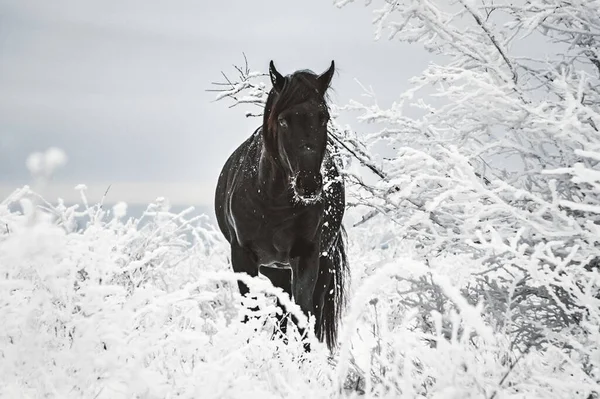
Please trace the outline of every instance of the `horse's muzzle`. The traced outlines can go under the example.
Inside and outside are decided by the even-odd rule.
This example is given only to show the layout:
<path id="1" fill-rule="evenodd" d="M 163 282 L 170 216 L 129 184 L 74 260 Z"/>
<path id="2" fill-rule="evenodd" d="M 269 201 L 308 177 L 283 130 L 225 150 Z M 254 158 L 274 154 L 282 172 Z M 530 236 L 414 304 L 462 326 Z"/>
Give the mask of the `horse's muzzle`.
<path id="1" fill-rule="evenodd" d="M 312 201 L 319 199 L 322 193 L 323 189 L 323 181 L 322 177 L 320 173 L 302 173 L 302 172 L 297 175 L 292 184 L 295 195 L 301 199 L 301 200 Z"/>
<path id="2" fill-rule="evenodd" d="M 304 198 L 308 198 L 317 197 L 321 195 L 322 191 L 322 186 L 318 187 L 319 188 L 309 190 L 302 187 L 296 187 L 295 191 L 297 195 Z"/>

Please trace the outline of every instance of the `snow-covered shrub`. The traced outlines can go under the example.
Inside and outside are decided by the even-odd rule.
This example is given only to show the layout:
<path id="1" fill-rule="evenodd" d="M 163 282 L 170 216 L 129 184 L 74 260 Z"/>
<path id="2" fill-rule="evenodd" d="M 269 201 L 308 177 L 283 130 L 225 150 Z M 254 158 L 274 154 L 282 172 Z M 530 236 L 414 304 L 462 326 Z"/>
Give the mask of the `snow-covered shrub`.
<path id="1" fill-rule="evenodd" d="M 288 345 L 272 337 L 276 308 L 271 294 L 282 294 L 265 281 L 248 282 L 257 296 L 244 306 L 237 290 L 236 277 L 230 270 L 226 245 L 219 232 L 202 217 L 188 218 L 185 211 L 179 214 L 170 213 L 167 201 L 162 198 L 149 205 L 141 220 L 125 217 L 126 205 L 121 203 L 106 211 L 101 204 L 87 206 L 84 186 L 80 186 L 84 208 L 81 212 L 77 206 L 52 205 L 27 187 L 17 190 L 0 204 L 0 321 L 0 397 L 110 398 L 127 397 L 163 398 L 168 397 L 244 397 L 251 393 L 264 397 L 326 395 L 319 387 L 330 383 L 330 372 L 322 373 L 322 365 L 328 365 L 326 351 L 305 354 L 297 332 L 290 332 Z M 245 325 L 241 321 L 249 306 L 259 304 L 261 311 Z"/>
<path id="2" fill-rule="evenodd" d="M 391 38 L 422 43 L 427 50 L 443 55 L 445 64 L 432 64 L 420 75 L 412 79 L 413 86 L 389 109 L 382 109 L 376 104 L 351 103 L 341 109 L 360 112 L 359 120 L 383 125 L 383 129 L 362 137 L 362 148 L 371 148 L 383 141 L 396 148 L 396 155 L 375 160 L 374 155 L 368 158 L 380 171 L 381 181 L 359 191 L 358 202 L 384 212 L 399 238 L 418 241 L 416 257 L 430 263 L 451 255 L 468 255 L 460 269 L 471 268 L 472 277 L 459 286 L 470 303 L 485 303 L 484 314 L 489 323 L 507 336 L 515 353 L 528 354 L 533 346 L 544 354 L 556 350 L 586 375 L 586 383 L 576 383 L 582 396 L 596 391 L 600 381 L 598 335 L 600 324 L 600 282 L 598 264 L 600 257 L 600 171 L 597 166 L 600 159 L 600 68 L 599 55 L 600 2 L 575 2 L 555 1 L 530 1 L 517 6 L 510 2 L 405 2 L 383 3 L 376 13 L 377 36 L 388 30 Z M 537 45 L 547 49 L 543 56 L 522 55 L 520 48 Z M 403 116 L 405 107 L 416 107 L 422 111 L 418 118 Z"/>

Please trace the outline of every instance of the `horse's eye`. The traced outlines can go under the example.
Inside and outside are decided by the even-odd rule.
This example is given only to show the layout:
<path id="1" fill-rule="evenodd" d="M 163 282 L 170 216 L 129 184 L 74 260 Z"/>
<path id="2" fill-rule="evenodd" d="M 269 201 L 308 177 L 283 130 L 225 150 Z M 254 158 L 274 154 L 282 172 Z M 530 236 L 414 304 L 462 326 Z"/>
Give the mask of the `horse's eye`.
<path id="1" fill-rule="evenodd" d="M 285 118 L 280 117 L 279 119 L 278 117 L 278 122 L 281 127 L 284 128 L 288 127 L 288 124 L 286 120 L 285 119 Z"/>

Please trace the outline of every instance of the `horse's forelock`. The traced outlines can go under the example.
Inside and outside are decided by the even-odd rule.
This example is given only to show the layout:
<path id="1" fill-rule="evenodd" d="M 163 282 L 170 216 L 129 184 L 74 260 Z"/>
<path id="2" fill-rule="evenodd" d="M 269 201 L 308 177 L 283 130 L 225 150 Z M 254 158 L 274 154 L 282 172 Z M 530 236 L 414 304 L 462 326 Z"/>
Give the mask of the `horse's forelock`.
<path id="1" fill-rule="evenodd" d="M 276 140 L 275 133 L 277 129 L 278 118 L 281 113 L 293 106 L 304 102 L 314 98 L 327 105 L 324 97 L 319 93 L 318 86 L 318 76 L 310 71 L 299 71 L 290 76 L 287 76 L 282 90 L 278 94 L 273 88 L 270 92 L 266 103 L 265 112 L 269 114 L 265 116 L 264 129 L 268 140 Z"/>

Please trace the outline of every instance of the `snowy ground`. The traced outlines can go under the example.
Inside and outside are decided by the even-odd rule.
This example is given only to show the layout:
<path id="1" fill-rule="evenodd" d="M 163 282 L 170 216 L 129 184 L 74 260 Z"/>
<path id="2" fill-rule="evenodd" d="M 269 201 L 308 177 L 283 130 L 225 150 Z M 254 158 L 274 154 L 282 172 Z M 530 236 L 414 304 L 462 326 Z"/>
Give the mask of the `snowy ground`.
<path id="1" fill-rule="evenodd" d="M 468 305 L 455 288 L 469 279 L 469 271 L 460 257 L 443 257 L 427 267 L 410 259 L 411 243 L 384 242 L 385 228 L 350 229 L 350 259 L 352 263 L 353 283 L 338 352 L 332 357 L 324 346 L 313 342 L 314 352 L 304 353 L 296 335 L 292 333 L 287 344 L 271 337 L 275 309 L 271 295 L 258 295 L 261 317 L 245 325 L 240 321 L 245 311 L 228 267 L 227 246 L 214 227 L 197 217 L 195 221 L 169 212 L 165 201 L 150 205 L 146 217 L 152 221 L 138 228 L 137 221 L 126 217 L 125 203 L 108 210 L 80 205 L 92 220 L 84 230 L 73 230 L 74 217 L 81 217 L 74 208 L 48 204 L 24 187 L 0 203 L 0 305 L 0 377 L 0 397 L 166 398 L 171 397 L 208 398 L 300 398 L 350 395 L 456 398 L 475 397 L 533 397 L 570 397 L 576 388 L 586 384 L 585 377 L 559 353 L 551 352 L 532 354 L 512 367 L 510 384 L 501 385 L 511 368 L 509 341 L 482 320 L 477 309 Z M 438 336 L 419 332 L 420 310 L 399 307 L 397 300 L 406 279 L 424 278 L 427 271 L 446 296 L 460 307 L 463 323 L 446 336 L 438 325 Z M 265 281 L 255 284 L 256 292 L 273 290 Z M 9 211 L 9 205 L 19 202 L 25 212 Z M 190 244 L 184 237 L 194 237 Z"/>

